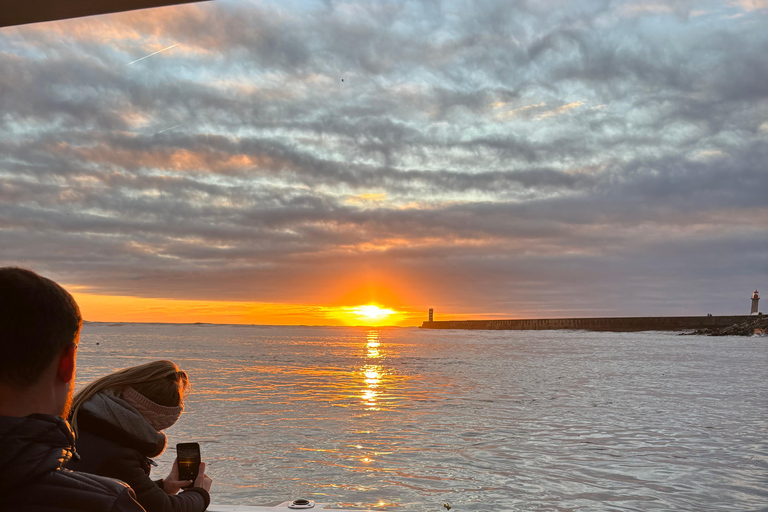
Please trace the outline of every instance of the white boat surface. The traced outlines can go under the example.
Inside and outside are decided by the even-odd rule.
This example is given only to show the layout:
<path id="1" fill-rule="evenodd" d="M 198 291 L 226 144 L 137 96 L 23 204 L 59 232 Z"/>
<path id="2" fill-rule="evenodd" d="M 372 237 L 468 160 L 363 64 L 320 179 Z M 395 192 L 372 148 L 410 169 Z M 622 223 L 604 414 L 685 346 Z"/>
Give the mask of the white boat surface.
<path id="1" fill-rule="evenodd" d="M 288 511 L 294 511 L 299 509 L 289 508 L 293 501 L 287 501 L 275 506 L 258 506 L 236 505 L 220 505 L 212 504 L 207 508 L 207 512 L 273 512 L 281 510 Z M 360 510 L 354 511 L 338 509 L 329 509 L 330 504 L 324 503 L 315 503 L 313 507 L 300 509 L 310 511 L 320 510 L 324 510 L 336 512 L 374 512 L 369 509 L 364 511 Z"/>

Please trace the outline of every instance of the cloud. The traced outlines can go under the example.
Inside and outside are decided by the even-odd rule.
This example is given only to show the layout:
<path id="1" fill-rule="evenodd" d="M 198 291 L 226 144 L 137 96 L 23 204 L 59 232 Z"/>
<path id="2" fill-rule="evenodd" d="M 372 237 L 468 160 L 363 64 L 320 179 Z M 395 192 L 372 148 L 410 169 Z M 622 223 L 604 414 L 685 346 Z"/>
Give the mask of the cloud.
<path id="1" fill-rule="evenodd" d="M 583 105 L 585 101 L 576 101 L 546 111 L 537 117 L 540 119 L 545 119 L 561 115 L 567 113 L 572 110 Z"/>
<path id="2" fill-rule="evenodd" d="M 743 287 L 754 289 L 767 276 L 764 264 L 768 142 L 765 125 L 768 114 L 768 41 L 753 9 L 738 19 L 691 15 L 689 2 L 666 4 L 629 3 L 618 9 L 601 2 L 540 4 L 490 1 L 484 2 L 325 3 L 320 6 L 210 3 L 15 28 L 0 32 L 0 68 L 15 70 L 0 77 L 0 263 L 27 265 L 98 294 L 155 298 L 353 306 L 376 297 L 417 309 L 431 305 L 458 313 L 530 314 L 645 314 L 731 311 Z M 172 50 L 135 61 L 177 43 Z M 696 6 L 714 13 L 724 6 Z"/>
<path id="3" fill-rule="evenodd" d="M 768 0 L 732 0 L 728 3 L 738 6 L 745 11 L 749 12 L 759 10 L 763 10 L 768 9 Z"/>
<path id="4" fill-rule="evenodd" d="M 345 202 L 349 204 L 360 205 L 365 205 L 385 201 L 387 197 L 387 193 L 366 193 L 348 197 Z"/>

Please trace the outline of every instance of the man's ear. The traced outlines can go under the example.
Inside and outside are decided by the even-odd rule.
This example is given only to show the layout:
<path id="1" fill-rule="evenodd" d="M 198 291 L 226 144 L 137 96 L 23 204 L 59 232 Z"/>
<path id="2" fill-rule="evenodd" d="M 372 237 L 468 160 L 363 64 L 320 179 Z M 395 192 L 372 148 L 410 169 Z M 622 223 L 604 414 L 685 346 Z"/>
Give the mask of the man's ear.
<path id="1" fill-rule="evenodd" d="M 62 350 L 57 369 L 57 377 L 62 381 L 66 383 L 70 382 L 75 378 L 76 364 L 76 354 L 77 346 L 72 344 Z"/>

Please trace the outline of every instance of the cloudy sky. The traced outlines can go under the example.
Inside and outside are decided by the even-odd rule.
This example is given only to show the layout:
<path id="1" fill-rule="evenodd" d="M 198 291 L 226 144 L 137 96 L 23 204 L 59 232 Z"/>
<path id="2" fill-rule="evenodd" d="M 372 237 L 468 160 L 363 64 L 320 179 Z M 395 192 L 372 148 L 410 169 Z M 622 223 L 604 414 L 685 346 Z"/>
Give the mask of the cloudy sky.
<path id="1" fill-rule="evenodd" d="M 438 318 L 611 316 L 748 313 L 751 291 L 768 289 L 768 0 L 658 1 L 295 1 L 218 1 L 0 29 L 0 264 L 25 265 L 77 291 L 86 319 L 328 324 L 342 322 L 344 309 L 371 303 L 398 311 L 396 323 L 415 326 L 432 306 Z"/>

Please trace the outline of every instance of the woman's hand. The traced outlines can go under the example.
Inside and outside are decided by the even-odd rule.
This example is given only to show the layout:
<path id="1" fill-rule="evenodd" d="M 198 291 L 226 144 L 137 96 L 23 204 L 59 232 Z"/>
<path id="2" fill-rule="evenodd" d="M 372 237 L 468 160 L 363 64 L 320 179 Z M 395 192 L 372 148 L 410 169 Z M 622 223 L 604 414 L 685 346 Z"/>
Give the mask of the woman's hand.
<path id="1" fill-rule="evenodd" d="M 200 487 L 210 492 L 210 489 L 212 485 L 212 479 L 205 474 L 205 469 L 206 465 L 203 461 L 199 467 L 198 475 L 194 483 L 194 487 Z"/>
<path id="2" fill-rule="evenodd" d="M 171 471 L 167 477 L 163 480 L 163 488 L 166 493 L 170 495 L 176 495 L 182 487 L 186 487 L 192 484 L 192 482 L 188 480 L 179 480 L 178 458 L 175 458 L 173 462 Z M 204 468 L 204 463 L 200 465 Z"/>

